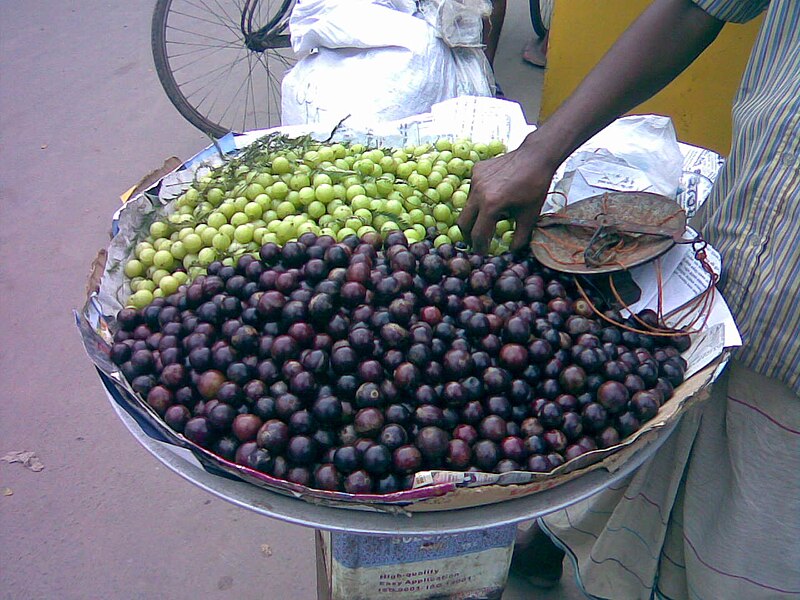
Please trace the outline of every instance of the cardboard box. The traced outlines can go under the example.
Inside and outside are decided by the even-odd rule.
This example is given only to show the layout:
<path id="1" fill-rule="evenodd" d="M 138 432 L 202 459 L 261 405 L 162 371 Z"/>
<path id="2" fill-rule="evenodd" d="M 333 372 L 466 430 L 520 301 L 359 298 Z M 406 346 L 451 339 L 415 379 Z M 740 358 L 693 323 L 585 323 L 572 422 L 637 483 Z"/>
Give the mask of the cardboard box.
<path id="1" fill-rule="evenodd" d="M 516 525 L 506 525 L 475 532 L 417 537 L 360 535 L 337 532 L 316 532 L 316 545 L 318 581 L 318 600 L 375 600 L 395 598 L 405 600 L 457 600 L 500 599 L 505 587 L 514 546 Z"/>

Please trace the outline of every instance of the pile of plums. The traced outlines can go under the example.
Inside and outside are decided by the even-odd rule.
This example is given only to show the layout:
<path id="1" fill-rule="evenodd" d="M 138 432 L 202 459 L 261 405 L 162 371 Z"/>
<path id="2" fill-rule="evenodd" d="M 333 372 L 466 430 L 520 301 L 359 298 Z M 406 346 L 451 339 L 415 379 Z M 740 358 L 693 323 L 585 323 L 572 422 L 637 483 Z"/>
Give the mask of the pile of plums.
<path id="1" fill-rule="evenodd" d="M 176 432 L 223 458 L 288 481 L 318 489 L 383 494 L 411 488 L 416 472 L 432 469 L 502 473 L 517 470 L 547 472 L 585 452 L 617 445 L 653 417 L 684 377 L 686 364 L 679 354 L 690 345 L 687 335 L 657 336 L 640 333 L 659 324 L 651 310 L 626 319 L 577 292 L 573 277 L 546 269 L 529 255 L 483 257 L 448 243 L 435 248 L 430 239 L 410 244 L 401 232 L 391 232 L 383 240 L 377 233 L 337 240 L 307 233 L 281 247 L 270 242 L 261 247 L 259 257 L 243 256 L 234 267 L 212 262 L 208 274 L 139 310 L 120 310 L 111 357 L 136 391 Z"/>

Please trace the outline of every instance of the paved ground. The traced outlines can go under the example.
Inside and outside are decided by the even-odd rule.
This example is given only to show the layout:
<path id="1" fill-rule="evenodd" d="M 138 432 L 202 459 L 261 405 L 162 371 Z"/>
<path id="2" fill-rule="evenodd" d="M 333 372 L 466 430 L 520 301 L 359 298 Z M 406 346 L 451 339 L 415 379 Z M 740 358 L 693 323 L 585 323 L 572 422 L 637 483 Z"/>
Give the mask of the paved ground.
<path id="1" fill-rule="evenodd" d="M 107 244 L 110 214 L 119 206 L 118 195 L 171 154 L 186 158 L 207 144 L 204 137 L 184 121 L 166 100 L 154 74 L 149 48 L 150 3 L 101 0 L 26 1 L 0 3 L 0 197 L 0 330 L 3 342 L 0 346 L 0 456 L 13 451 L 35 451 L 45 468 L 39 472 L 0 461 L 0 597 L 9 599 L 160 598 L 312 599 L 315 593 L 312 530 L 264 519 L 211 496 L 162 468 L 125 430 L 108 405 L 92 367 L 82 352 L 70 311 L 83 303 L 85 279 L 96 251 Z M 523 64 L 519 55 L 529 33 L 522 2 L 511 4 L 498 58 L 498 73 L 508 96 L 523 100 L 529 120 L 536 120 L 542 72 Z M 512 580 L 506 598 L 578 598 L 573 588 L 535 596 Z"/>

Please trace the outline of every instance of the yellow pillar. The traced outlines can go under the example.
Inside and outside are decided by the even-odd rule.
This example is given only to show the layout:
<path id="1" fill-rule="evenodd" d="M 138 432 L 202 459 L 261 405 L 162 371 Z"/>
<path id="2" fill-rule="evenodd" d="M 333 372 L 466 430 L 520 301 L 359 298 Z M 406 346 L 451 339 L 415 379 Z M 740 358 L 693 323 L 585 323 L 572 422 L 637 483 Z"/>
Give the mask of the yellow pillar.
<path id="1" fill-rule="evenodd" d="M 733 99 L 761 21 L 760 17 L 744 25 L 727 24 L 715 42 L 679 77 L 657 95 L 634 109 L 632 113 L 652 113 L 669 115 L 673 120 L 680 140 L 714 150 L 724 155 L 729 152 L 731 137 L 731 108 Z M 572 91 L 618 37 L 648 4 L 648 0 L 564 0 L 556 2 L 551 24 L 547 65 L 544 82 L 540 119 L 545 120 Z"/>

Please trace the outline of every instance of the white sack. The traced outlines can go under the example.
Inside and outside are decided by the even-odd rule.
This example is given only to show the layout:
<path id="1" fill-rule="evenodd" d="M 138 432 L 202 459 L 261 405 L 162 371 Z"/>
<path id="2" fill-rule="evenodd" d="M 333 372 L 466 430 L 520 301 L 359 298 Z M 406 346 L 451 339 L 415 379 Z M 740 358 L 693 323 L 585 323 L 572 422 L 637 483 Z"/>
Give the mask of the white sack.
<path id="1" fill-rule="evenodd" d="M 566 195 L 569 203 L 608 191 L 649 191 L 676 199 L 683 168 L 683 159 L 671 118 L 659 115 L 632 115 L 617 120 L 597 134 L 572 154 L 561 168 L 563 176 L 554 189 Z M 562 195 L 550 195 L 542 212 L 556 210 L 565 203 Z"/>
<path id="2" fill-rule="evenodd" d="M 334 124 L 349 115 L 348 124 L 395 120 L 429 111 L 433 104 L 461 95 L 492 96 L 490 70 L 482 50 L 475 48 L 450 48 L 440 37 L 435 27 L 410 13 L 414 5 L 406 0 L 298 0 L 290 20 L 293 51 L 304 57 L 285 76 L 282 87 L 282 125 L 294 125 L 308 123 Z"/>

